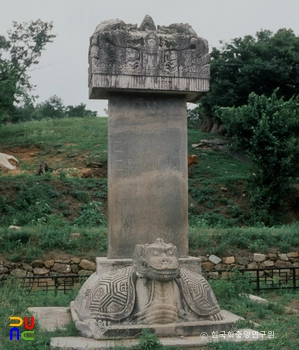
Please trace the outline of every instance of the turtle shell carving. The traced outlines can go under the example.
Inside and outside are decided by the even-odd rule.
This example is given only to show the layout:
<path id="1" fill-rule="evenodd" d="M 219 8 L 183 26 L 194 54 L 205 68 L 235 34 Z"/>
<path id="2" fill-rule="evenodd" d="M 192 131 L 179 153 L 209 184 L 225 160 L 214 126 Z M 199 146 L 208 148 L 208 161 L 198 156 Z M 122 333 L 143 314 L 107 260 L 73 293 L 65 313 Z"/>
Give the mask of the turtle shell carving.
<path id="1" fill-rule="evenodd" d="M 109 321 L 114 321 L 118 322 L 128 317 L 132 312 L 135 300 L 135 290 L 134 283 L 136 279 L 136 275 L 132 273 L 132 267 L 128 267 L 109 272 L 99 276 L 98 280 L 91 289 L 90 288 L 86 294 L 86 308 L 89 309 L 94 318 Z"/>
<path id="2" fill-rule="evenodd" d="M 78 322 L 91 325 L 104 332 L 107 326 L 115 324 L 155 324 L 175 323 L 206 319 L 218 321 L 222 318 L 217 300 L 209 284 L 201 275 L 183 268 L 179 268 L 178 252 L 175 246 L 170 243 L 165 243 L 162 239 L 158 239 L 152 244 L 136 245 L 133 260 L 133 266 L 114 270 L 100 275 L 94 274 L 92 285 L 88 280 L 71 306 L 76 311 Z"/>

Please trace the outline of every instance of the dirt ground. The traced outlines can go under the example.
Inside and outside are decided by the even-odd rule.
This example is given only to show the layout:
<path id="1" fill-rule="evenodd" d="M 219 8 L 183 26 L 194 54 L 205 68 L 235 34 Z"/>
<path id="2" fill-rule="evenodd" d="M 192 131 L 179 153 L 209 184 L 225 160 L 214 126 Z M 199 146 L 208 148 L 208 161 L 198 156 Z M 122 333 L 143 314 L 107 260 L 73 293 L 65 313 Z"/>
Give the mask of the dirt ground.
<path id="1" fill-rule="evenodd" d="M 13 170 L 9 170 L 0 166 L 0 173 L 5 176 L 16 176 L 21 174 L 32 175 L 37 174 L 40 167 L 41 162 L 47 163 L 50 172 L 57 176 L 62 171 L 70 177 L 93 178 L 98 178 L 107 177 L 107 164 L 93 163 L 95 164 L 86 164 L 86 159 L 84 154 L 77 155 L 53 154 L 51 153 L 43 154 L 43 149 L 35 147 L 18 147 L 7 148 L 1 152 L 13 156 L 20 161 L 17 163 L 10 159 L 11 164 L 17 167 Z M 60 165 L 63 164 L 63 167 Z"/>

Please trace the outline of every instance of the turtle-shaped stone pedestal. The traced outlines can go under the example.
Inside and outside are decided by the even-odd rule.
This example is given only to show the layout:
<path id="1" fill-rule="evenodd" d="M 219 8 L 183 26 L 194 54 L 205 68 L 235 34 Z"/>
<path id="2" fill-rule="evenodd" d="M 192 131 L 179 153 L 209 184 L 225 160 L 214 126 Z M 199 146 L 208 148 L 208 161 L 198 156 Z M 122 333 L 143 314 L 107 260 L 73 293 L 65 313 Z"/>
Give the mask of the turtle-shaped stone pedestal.
<path id="1" fill-rule="evenodd" d="M 179 264 L 177 248 L 172 243 L 165 243 L 160 237 L 152 244 L 139 244 L 135 246 L 132 266 L 108 272 L 101 275 L 94 273 L 82 287 L 76 299 L 71 304 L 72 315 L 77 328 L 83 336 L 97 339 L 106 338 L 109 333 L 109 329 L 121 328 L 133 329 L 142 325 L 147 328 L 158 325 L 164 325 L 166 332 L 169 326 L 174 327 L 188 323 L 192 324 L 206 320 L 210 322 L 222 322 L 223 318 L 216 298 L 208 282 L 199 274 L 184 268 L 179 269 Z"/>

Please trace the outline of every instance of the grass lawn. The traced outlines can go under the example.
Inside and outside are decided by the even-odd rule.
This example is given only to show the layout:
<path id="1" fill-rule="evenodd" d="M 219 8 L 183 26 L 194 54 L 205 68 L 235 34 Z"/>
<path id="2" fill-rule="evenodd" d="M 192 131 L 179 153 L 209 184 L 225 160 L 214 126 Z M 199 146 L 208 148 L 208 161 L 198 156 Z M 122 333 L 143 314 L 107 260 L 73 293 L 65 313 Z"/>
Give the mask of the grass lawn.
<path id="1" fill-rule="evenodd" d="M 232 312 L 246 319 L 238 323 L 238 329 L 247 328 L 255 329 L 267 335 L 274 334 L 275 338 L 257 342 L 237 344 L 226 342 L 215 343 L 200 348 L 206 350 L 237 350 L 241 349 L 260 350 L 297 350 L 299 347 L 299 330 L 298 315 L 287 312 L 284 307 L 299 305 L 299 293 L 294 293 L 281 291 L 261 294 L 261 296 L 271 301 L 269 304 L 260 304 L 251 300 L 245 296 L 239 297 L 240 289 L 247 290 L 246 282 L 235 284 L 222 280 L 211 283 L 220 304 L 221 308 Z M 66 330 L 58 330 L 54 332 L 42 332 L 36 324 L 33 341 L 9 341 L 9 330 L 10 316 L 29 316 L 27 308 L 31 306 L 68 306 L 70 302 L 76 297 L 78 291 L 74 290 L 66 295 L 58 293 L 56 297 L 52 291 L 47 293 L 40 291 L 29 293 L 23 292 L 18 288 L 17 283 L 10 280 L 0 285 L 0 346 L 1 350 L 48 350 L 51 337 L 62 336 L 76 336 L 79 334 L 72 323 Z M 153 347 L 152 340 L 146 338 L 143 347 L 138 347 L 138 349 L 163 349 L 156 344 Z M 254 325 L 256 322 L 258 326 Z"/>

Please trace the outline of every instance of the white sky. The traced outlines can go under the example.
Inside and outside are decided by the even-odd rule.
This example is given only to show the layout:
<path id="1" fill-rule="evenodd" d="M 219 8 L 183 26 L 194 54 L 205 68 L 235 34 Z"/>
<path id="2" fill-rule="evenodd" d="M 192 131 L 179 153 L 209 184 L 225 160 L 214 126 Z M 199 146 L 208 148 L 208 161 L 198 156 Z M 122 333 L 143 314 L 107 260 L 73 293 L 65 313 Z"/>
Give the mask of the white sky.
<path id="1" fill-rule="evenodd" d="M 107 105 L 107 101 L 93 100 L 88 99 L 87 73 L 88 67 L 88 54 L 89 38 L 98 24 L 104 20 L 119 18 L 125 22 L 140 25 L 145 15 L 150 14 L 157 25 L 168 25 L 172 23 L 189 23 L 198 35 L 208 40 L 210 47 L 220 47 L 219 40 L 228 41 L 236 37 L 243 37 L 248 34 L 253 35 L 261 29 L 268 29 L 274 32 L 281 28 L 293 29 L 296 35 L 299 35 L 299 0 L 155 0 L 145 1 L 141 0 L 0 0 L 0 35 L 6 35 L 7 30 L 12 27 L 12 21 L 22 22 L 39 19 L 43 21 L 53 21 L 54 27 L 53 34 L 57 35 L 52 44 L 48 44 L 40 60 L 40 64 L 29 74 L 32 78 L 31 82 L 37 86 L 35 91 L 40 97 L 38 102 L 44 101 L 55 94 L 62 99 L 65 105 L 77 105 L 84 102 L 89 109 L 98 111 L 98 115 L 105 115 L 103 110 Z"/>

